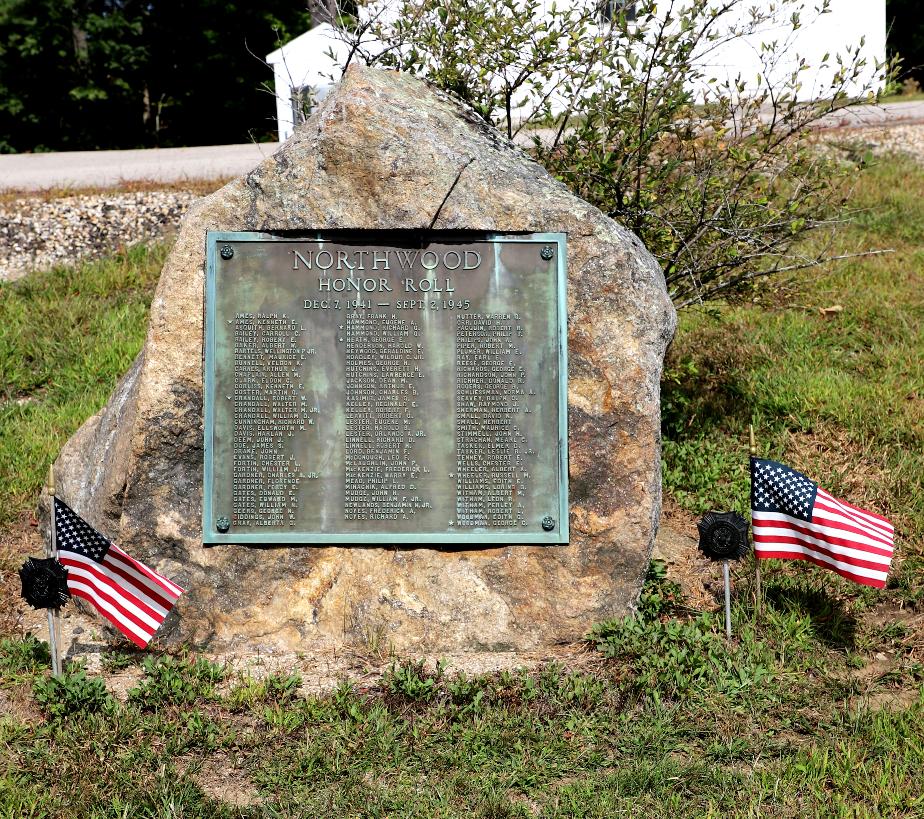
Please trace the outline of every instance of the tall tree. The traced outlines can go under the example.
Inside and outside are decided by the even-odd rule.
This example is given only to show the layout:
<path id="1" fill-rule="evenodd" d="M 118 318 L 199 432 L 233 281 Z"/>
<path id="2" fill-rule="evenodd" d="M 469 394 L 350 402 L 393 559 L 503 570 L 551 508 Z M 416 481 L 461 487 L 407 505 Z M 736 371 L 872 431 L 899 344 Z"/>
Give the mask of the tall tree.
<path id="1" fill-rule="evenodd" d="M 913 77 L 924 86 L 924 20 L 920 0 L 886 0 L 887 18 L 887 42 L 890 55 L 902 58 L 901 77 Z"/>
<path id="2" fill-rule="evenodd" d="M 226 143 L 271 137 L 275 132 L 274 103 L 265 86 L 271 75 L 261 59 L 280 42 L 307 29 L 311 16 L 287 0 L 264 0 L 259 4 L 213 0 L 0 0 L 0 151 L 62 150 Z"/>
<path id="3" fill-rule="evenodd" d="M 144 19 L 144 41 L 150 55 L 144 77 L 148 144 L 170 145 L 187 144 L 220 144 L 276 137 L 275 102 L 265 86 L 273 75 L 261 60 L 280 43 L 309 29 L 310 15 L 288 0 L 263 0 L 259 3 L 218 0 L 156 0 L 150 3 Z"/>
<path id="4" fill-rule="evenodd" d="M 139 37 L 141 25 L 121 8 L 98 0 L 0 0 L 0 150 L 8 151 L 103 147 L 109 143 L 115 129 L 127 143 L 138 143 L 142 129 L 131 118 L 134 82 L 146 55 Z"/>

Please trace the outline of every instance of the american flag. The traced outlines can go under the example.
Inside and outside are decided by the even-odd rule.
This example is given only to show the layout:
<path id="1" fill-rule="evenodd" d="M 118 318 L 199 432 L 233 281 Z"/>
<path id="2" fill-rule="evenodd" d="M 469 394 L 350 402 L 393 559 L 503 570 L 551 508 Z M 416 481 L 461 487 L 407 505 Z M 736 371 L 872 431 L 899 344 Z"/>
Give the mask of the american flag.
<path id="1" fill-rule="evenodd" d="M 185 590 L 130 556 L 89 525 L 62 501 L 54 497 L 54 513 L 59 561 L 68 569 L 67 584 L 72 595 L 87 600 L 127 638 L 142 648 L 148 644 L 180 596 Z"/>
<path id="2" fill-rule="evenodd" d="M 860 509 L 834 497 L 804 475 L 776 461 L 751 458 L 751 503 L 755 557 L 806 560 L 833 571 L 855 582 L 879 588 L 884 588 L 893 555 L 894 528 L 888 520 L 876 514 Z"/>

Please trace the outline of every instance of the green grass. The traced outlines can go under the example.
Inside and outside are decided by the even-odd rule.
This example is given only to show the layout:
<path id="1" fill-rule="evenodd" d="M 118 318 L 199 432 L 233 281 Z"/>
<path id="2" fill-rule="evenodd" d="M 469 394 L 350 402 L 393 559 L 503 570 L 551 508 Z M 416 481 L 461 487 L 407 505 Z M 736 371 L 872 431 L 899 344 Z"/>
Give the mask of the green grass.
<path id="1" fill-rule="evenodd" d="M 899 102 L 904 102 L 919 101 L 924 99 L 924 92 L 916 92 L 912 93 L 897 93 L 882 97 L 877 104 L 883 104 Z"/>
<path id="2" fill-rule="evenodd" d="M 84 420 L 99 410 L 142 346 L 147 326 L 147 311 L 165 251 L 164 246 L 135 246 L 114 257 L 92 263 L 33 274 L 15 283 L 0 284 L 0 525 L 7 524 L 31 508 L 49 466 L 63 444 Z"/>
<path id="3" fill-rule="evenodd" d="M 915 693 L 908 704 L 894 711 L 869 708 L 869 686 L 851 674 L 851 654 L 822 642 L 812 615 L 796 597 L 771 602 L 766 623 L 755 627 L 749 606 L 735 605 L 737 643 L 727 647 L 716 618 L 706 615 L 678 621 L 660 602 L 635 619 L 600 625 L 592 639 L 604 659 L 582 673 L 558 666 L 478 677 L 446 674 L 441 667 L 415 662 L 395 663 L 377 685 L 360 690 L 346 682 L 323 698 L 298 695 L 298 678 L 279 676 L 260 681 L 240 677 L 217 689 L 216 682 L 233 680 L 229 670 L 200 659 L 166 657 L 144 662 L 144 675 L 123 705 L 88 687 L 82 671 L 74 669 L 63 678 L 58 698 L 41 698 L 45 719 L 0 718 L 0 816 L 91 815 L 97 817 L 230 816 L 573 817 L 680 815 L 919 815 L 924 809 L 918 774 L 924 761 L 922 670 L 909 663 L 905 679 L 880 682 L 872 691 L 888 691 L 900 684 Z M 13 700 L 47 689 L 40 647 L 0 641 L 0 667 L 17 671 L 3 676 L 0 691 Z M 213 796 L 233 782 L 237 808 Z M 647 596 L 664 601 L 664 580 L 652 579 Z M 92 705 L 77 711 L 64 705 L 82 702 Z"/>
<path id="4" fill-rule="evenodd" d="M 728 307 L 716 315 L 689 311 L 682 316 L 679 332 L 669 356 L 664 393 L 665 489 L 681 506 L 696 514 L 718 506 L 746 511 L 748 503 L 748 423 L 754 421 L 760 452 L 806 472 L 833 493 L 889 516 L 897 525 L 900 561 L 890 585 L 905 588 L 910 599 L 919 596 L 924 553 L 924 246 L 924 172 L 907 161 L 884 162 L 859 177 L 855 202 L 863 211 L 841 238 L 843 248 L 890 248 L 894 253 L 836 263 L 799 286 L 789 307 Z M 821 309 L 838 305 L 844 310 L 824 315 Z"/>
<path id="5" fill-rule="evenodd" d="M 886 591 L 864 590 L 812 566 L 779 564 L 765 568 L 766 613 L 755 617 L 750 567 L 739 567 L 733 609 L 735 640 L 728 645 L 717 615 L 689 610 L 660 564 L 651 567 L 637 617 L 598 624 L 588 637 L 587 661 L 575 670 L 558 666 L 476 677 L 451 674 L 434 662 L 398 660 L 374 684 L 359 690 L 347 680 L 326 696 L 305 696 L 295 673 L 254 680 L 192 655 L 141 658 L 138 652 L 111 652 L 103 668 L 142 675 L 121 704 L 75 666 L 56 685 L 47 681 L 47 647 L 33 639 L 0 635 L 0 816 L 189 817 L 501 817 L 725 816 L 923 816 L 924 633 L 917 620 L 924 572 L 924 244 L 924 169 L 896 160 L 865 171 L 858 178 L 859 219 L 842 236 L 843 249 L 891 247 L 895 254 L 852 260 L 797 285 L 787 306 L 768 292 L 761 307 L 734 306 L 683 315 L 664 381 L 665 487 L 670 505 L 691 517 L 711 508 L 747 509 L 747 424 L 754 421 L 761 451 L 805 471 L 835 493 L 891 516 L 898 526 L 898 564 Z M 119 258 L 72 270 L 59 269 L 0 290 L 0 346 L 4 388 L 0 425 L 0 490 L 6 522 L 32 507 L 50 458 L 85 417 L 98 409 L 143 342 L 146 309 L 163 249 L 136 249 Z"/>

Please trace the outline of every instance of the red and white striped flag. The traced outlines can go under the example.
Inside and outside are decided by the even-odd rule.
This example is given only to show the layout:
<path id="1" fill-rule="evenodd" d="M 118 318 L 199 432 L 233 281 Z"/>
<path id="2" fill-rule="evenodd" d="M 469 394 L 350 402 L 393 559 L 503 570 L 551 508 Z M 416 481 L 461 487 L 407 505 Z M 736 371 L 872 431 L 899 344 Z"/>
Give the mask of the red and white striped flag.
<path id="1" fill-rule="evenodd" d="M 884 588 L 894 549 L 894 526 L 883 517 L 853 506 L 835 498 L 801 473 L 777 462 L 751 457 L 751 503 L 755 557 L 762 559 L 772 558 L 806 560 L 833 571 L 855 582 L 879 588 Z"/>
<path id="2" fill-rule="evenodd" d="M 58 498 L 54 498 L 54 522 L 59 561 L 68 569 L 67 584 L 72 595 L 88 601 L 125 636 L 141 648 L 146 647 L 180 596 L 185 590 L 130 556 L 89 525 Z"/>

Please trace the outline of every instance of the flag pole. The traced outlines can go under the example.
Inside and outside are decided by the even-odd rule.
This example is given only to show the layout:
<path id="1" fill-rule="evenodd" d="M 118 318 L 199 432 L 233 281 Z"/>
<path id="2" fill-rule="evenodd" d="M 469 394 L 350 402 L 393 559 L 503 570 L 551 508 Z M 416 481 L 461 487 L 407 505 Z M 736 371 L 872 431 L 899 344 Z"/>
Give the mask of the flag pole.
<path id="1" fill-rule="evenodd" d="M 56 677 L 61 675 L 61 664 L 58 649 L 58 630 L 59 608 L 47 608 L 49 631 L 49 642 L 52 672 Z M 48 481 L 48 488 L 50 508 L 51 535 L 48 547 L 48 557 L 57 558 L 56 527 L 54 502 L 55 494 L 54 470 L 53 463 L 49 466 Z"/>
<path id="2" fill-rule="evenodd" d="M 755 586 L 756 608 L 758 617 L 763 617 L 763 603 L 760 561 L 754 550 L 755 574 Z M 753 423 L 749 423 L 749 449 L 751 457 L 757 457 L 757 450 L 755 437 Z"/>
<path id="3" fill-rule="evenodd" d="M 723 563 L 723 570 L 725 601 L 725 617 L 726 637 L 730 640 L 732 636 L 731 605 L 730 572 L 730 562 L 726 559 Z"/>

